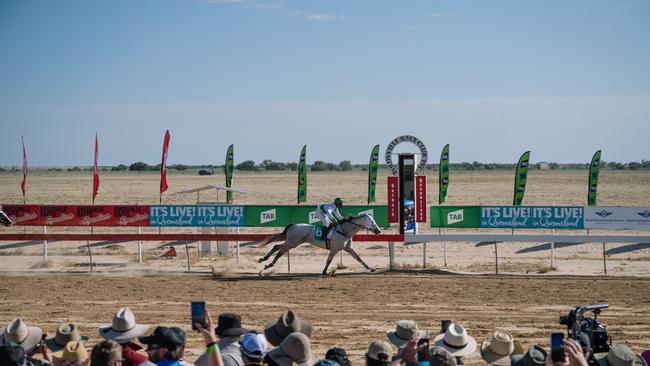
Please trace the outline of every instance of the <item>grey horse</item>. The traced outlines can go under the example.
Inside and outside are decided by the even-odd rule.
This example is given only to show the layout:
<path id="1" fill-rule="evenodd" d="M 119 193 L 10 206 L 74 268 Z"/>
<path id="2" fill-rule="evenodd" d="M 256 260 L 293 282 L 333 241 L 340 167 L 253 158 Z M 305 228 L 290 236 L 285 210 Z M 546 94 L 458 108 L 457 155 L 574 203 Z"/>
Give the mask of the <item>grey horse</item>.
<path id="1" fill-rule="evenodd" d="M 9 217 L 1 210 L 0 211 L 0 223 L 1 223 L 7 227 L 12 226 L 13 223 Z"/>
<path id="2" fill-rule="evenodd" d="M 361 259 L 352 246 L 352 236 L 362 229 L 366 229 L 376 234 L 380 234 L 381 231 L 372 217 L 366 213 L 363 214 L 342 220 L 336 227 L 332 229 L 333 233 L 331 239 L 327 242 L 316 238 L 316 232 L 323 229 L 319 226 L 304 224 L 293 224 L 286 226 L 282 233 L 275 234 L 270 236 L 258 243 L 258 247 L 263 247 L 276 240 L 285 239 L 284 243 L 275 245 L 264 257 L 260 258 L 258 262 L 261 263 L 269 259 L 271 255 L 277 252 L 276 256 L 271 263 L 265 265 L 264 269 L 260 273 L 274 266 L 280 257 L 292 249 L 297 247 L 303 243 L 309 243 L 323 249 L 329 250 L 329 254 L 324 268 L 322 274 L 326 276 L 329 265 L 337 252 L 344 250 L 360 263 L 368 270 L 375 271 L 375 269 L 370 267 Z"/>

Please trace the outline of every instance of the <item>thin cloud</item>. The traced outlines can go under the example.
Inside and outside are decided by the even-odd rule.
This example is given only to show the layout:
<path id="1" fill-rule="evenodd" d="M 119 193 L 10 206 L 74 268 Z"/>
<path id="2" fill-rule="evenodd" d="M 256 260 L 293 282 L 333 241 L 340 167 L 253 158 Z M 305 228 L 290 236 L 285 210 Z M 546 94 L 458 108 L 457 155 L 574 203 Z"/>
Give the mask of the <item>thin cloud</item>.
<path id="1" fill-rule="evenodd" d="M 320 14 L 313 14 L 311 15 L 306 15 L 305 18 L 306 20 L 317 21 L 336 21 L 344 19 L 344 15 Z"/>
<path id="2" fill-rule="evenodd" d="M 281 6 L 277 3 L 269 4 L 258 3 L 254 3 L 250 5 L 250 8 L 260 11 L 268 11 L 279 8 Z"/>

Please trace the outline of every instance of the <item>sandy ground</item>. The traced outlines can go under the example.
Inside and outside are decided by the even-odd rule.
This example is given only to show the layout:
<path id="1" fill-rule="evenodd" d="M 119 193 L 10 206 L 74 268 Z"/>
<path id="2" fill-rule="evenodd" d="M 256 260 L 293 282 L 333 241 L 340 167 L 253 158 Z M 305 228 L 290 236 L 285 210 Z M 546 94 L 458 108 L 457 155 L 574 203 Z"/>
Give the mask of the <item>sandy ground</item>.
<path id="1" fill-rule="evenodd" d="M 401 318 L 416 319 L 423 328 L 436 331 L 442 318 L 462 322 L 477 339 L 486 339 L 497 326 L 511 332 L 527 346 L 537 343 L 548 345 L 548 331 L 562 329 L 557 320 L 577 304 L 607 302 L 611 307 L 600 316 L 609 327 L 614 341 L 626 342 L 637 350 L 650 347 L 650 323 L 647 317 L 650 306 L 650 245 L 640 244 L 606 244 L 607 277 L 603 277 L 603 244 L 558 245 L 554 251 L 554 271 L 551 267 L 549 243 L 499 243 L 498 247 L 500 276 L 495 276 L 495 246 L 478 243 L 448 243 L 446 267 L 441 243 L 429 244 L 423 273 L 423 245 L 396 246 L 397 271 L 368 274 L 347 253 L 336 278 L 318 278 L 327 252 L 305 245 L 290 253 L 291 276 L 286 258 L 281 259 L 270 277 L 257 277 L 260 266 L 256 260 L 268 250 L 242 244 L 238 260 L 233 242 L 229 257 L 198 258 L 197 243 L 189 244 L 190 272 L 184 243 L 174 243 L 180 257 L 167 260 L 159 258 L 169 243 L 143 242 L 143 263 L 138 263 L 136 243 L 89 242 L 96 267 L 90 273 L 87 243 L 61 242 L 48 243 L 48 262 L 43 262 L 43 242 L 1 242 L 0 247 L 0 325 L 19 315 L 51 332 L 63 321 L 76 321 L 95 343 L 98 325 L 109 322 L 117 307 L 132 306 L 139 321 L 155 324 L 176 324 L 188 329 L 190 300 L 206 299 L 213 313 L 228 311 L 241 312 L 245 325 L 258 330 L 288 307 L 315 324 L 314 347 L 321 358 L 329 346 L 341 345 L 350 350 L 356 364 L 361 364 L 362 355 L 371 339 L 385 339 L 385 332 Z M 583 205 L 585 200 L 586 172 L 531 171 L 524 204 L 534 205 Z M 484 172 L 453 173 L 448 204 L 510 204 L 513 172 Z M 61 204 L 90 204 L 92 173 L 35 173 L 29 176 L 28 203 Z M 247 195 L 235 195 L 238 204 L 294 204 L 296 173 L 236 173 L 235 187 L 251 192 Z M 157 203 L 158 174 L 103 173 L 97 204 Z M 650 172 L 602 172 L 598 198 L 601 205 L 650 206 Z M 365 204 L 367 172 L 309 174 L 309 204 L 316 204 L 340 195 L 353 204 Z M 223 176 L 203 177 L 172 172 L 169 193 L 210 184 L 223 184 Z M 372 266 L 384 269 L 388 266 L 387 243 L 355 243 L 362 257 Z M 20 175 L 0 173 L 0 202 L 21 202 Z M 194 204 L 197 196 L 164 194 L 163 203 Z M 428 174 L 429 204 L 437 203 L 437 176 Z M 190 337 L 188 360 L 193 361 L 201 346 L 196 335 Z M 378 203 L 386 200 L 385 173 L 380 176 L 377 194 Z M 42 228 L 3 228 L 3 232 L 40 232 Z M 225 196 L 212 193 L 201 196 L 202 201 L 223 201 Z M 88 229 L 56 228 L 47 232 L 80 232 Z M 124 232 L 131 229 L 104 228 L 97 232 Z M 240 232 L 270 232 L 274 229 L 250 228 Z M 420 232 L 438 232 L 424 225 Z M 608 234 L 645 234 L 631 232 L 613 233 Z M 183 229 L 163 229 L 180 233 Z M 143 229 L 154 234 L 157 229 Z"/>
<path id="2" fill-rule="evenodd" d="M 574 306 L 583 303 L 609 303 L 610 307 L 598 318 L 608 326 L 614 342 L 624 342 L 639 351 L 650 347 L 650 323 L 647 316 L 650 303 L 650 279 L 610 278 L 487 276 L 474 276 L 395 273 L 345 275 L 322 279 L 314 276 L 257 278 L 244 276 L 225 279 L 216 279 L 207 275 L 118 277 L 87 275 L 4 277 L 0 285 L 0 325 L 19 315 L 52 333 L 63 320 L 75 322 L 83 333 L 91 336 L 90 345 L 98 340 L 97 328 L 101 324 L 109 323 L 113 313 L 121 306 L 130 306 L 139 322 L 149 324 L 178 325 L 187 330 L 189 335 L 187 360 L 193 361 L 202 348 L 198 335 L 189 333 L 190 300 L 205 299 L 211 312 L 235 311 L 241 314 L 244 326 L 260 331 L 286 308 L 292 308 L 299 316 L 311 322 L 315 329 L 312 338 L 314 351 L 321 358 L 330 346 L 344 346 L 351 354 L 355 365 L 362 365 L 362 356 L 369 342 L 375 339 L 386 339 L 386 331 L 393 328 L 398 319 L 414 319 L 423 328 L 436 333 L 441 319 L 451 319 L 464 325 L 479 342 L 489 338 L 496 327 L 507 330 L 526 347 L 535 344 L 548 345 L 548 332 L 565 329 L 558 322 L 559 315 L 565 315 Z M 468 359 L 468 364 L 481 364 L 477 353 Z"/>

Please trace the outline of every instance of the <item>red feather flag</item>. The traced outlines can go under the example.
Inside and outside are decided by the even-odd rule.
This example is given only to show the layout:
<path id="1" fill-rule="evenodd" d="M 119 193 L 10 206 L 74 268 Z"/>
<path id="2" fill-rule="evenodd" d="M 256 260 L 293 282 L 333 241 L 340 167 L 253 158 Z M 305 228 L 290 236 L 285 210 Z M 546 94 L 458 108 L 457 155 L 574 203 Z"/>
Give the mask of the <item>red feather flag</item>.
<path id="1" fill-rule="evenodd" d="M 99 180 L 98 159 L 98 135 L 96 134 L 95 144 L 94 161 L 93 187 L 93 195 L 92 197 L 93 205 L 98 191 L 99 185 Z"/>
<path id="2" fill-rule="evenodd" d="M 25 147 L 24 140 L 25 139 L 21 136 L 22 145 L 23 157 L 23 179 L 21 185 L 21 187 L 23 195 L 23 200 L 25 204 L 26 201 L 26 179 L 28 171 L 28 166 Z"/>
<path id="3" fill-rule="evenodd" d="M 168 149 L 170 138 L 169 130 L 167 130 L 165 134 L 163 148 L 161 168 L 160 194 L 162 198 L 162 193 L 166 191 L 168 187 L 166 176 L 166 162 L 168 153 Z"/>

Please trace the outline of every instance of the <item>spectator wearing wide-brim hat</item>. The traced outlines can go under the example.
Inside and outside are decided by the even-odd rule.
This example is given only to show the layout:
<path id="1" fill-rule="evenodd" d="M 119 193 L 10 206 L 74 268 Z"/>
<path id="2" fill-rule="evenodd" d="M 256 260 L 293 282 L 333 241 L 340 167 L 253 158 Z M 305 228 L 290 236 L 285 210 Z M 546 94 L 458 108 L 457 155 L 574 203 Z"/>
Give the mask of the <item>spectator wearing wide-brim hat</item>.
<path id="1" fill-rule="evenodd" d="M 434 340 L 435 346 L 445 348 L 450 353 L 456 357 L 462 357 L 472 355 L 477 350 L 477 342 L 473 337 L 469 336 L 465 328 L 461 324 L 455 323 L 450 324 L 445 333 L 437 335 Z"/>
<path id="2" fill-rule="evenodd" d="M 68 342 L 73 341 L 81 342 L 85 345 L 89 338 L 86 336 L 81 336 L 78 329 L 76 325 L 71 323 L 65 323 L 59 325 L 54 335 L 50 336 L 45 339 L 45 343 L 48 348 L 53 352 L 57 352 L 61 350 L 66 346 Z"/>
<path id="3" fill-rule="evenodd" d="M 481 356 L 488 364 L 499 366 L 507 366 L 511 364 L 510 356 L 515 350 L 514 340 L 511 334 L 501 330 L 497 330 L 489 341 L 485 341 L 482 343 L 480 348 Z"/>
<path id="4" fill-rule="evenodd" d="M 548 355 L 546 351 L 541 347 L 536 345 L 531 347 L 523 354 L 515 354 L 511 355 L 511 366 L 545 366 Z"/>
<path id="5" fill-rule="evenodd" d="M 309 337 L 303 333 L 298 332 L 294 332 L 285 337 L 278 347 L 268 352 L 268 356 L 272 361 L 279 366 L 311 366 L 317 361 L 313 354 L 312 355 Z"/>
<path id="6" fill-rule="evenodd" d="M 646 362 L 642 356 L 636 353 L 627 346 L 620 344 L 613 344 L 607 353 L 598 353 L 594 355 L 594 357 L 598 363 L 599 366 L 647 366 Z"/>
<path id="7" fill-rule="evenodd" d="M 246 329 L 242 327 L 240 315 L 235 313 L 221 313 L 218 318 L 217 326 L 215 329 L 215 333 L 219 338 L 217 345 L 220 351 L 222 360 L 225 366 L 243 366 L 244 362 L 241 354 L 239 342 L 241 335 L 247 333 Z M 203 352 L 195 362 L 195 366 L 204 366 L 208 364 L 207 354 Z"/>
<path id="8" fill-rule="evenodd" d="M 22 318 L 16 318 L 0 330 L 0 344 L 7 344 L 12 342 L 19 345 L 23 348 L 25 355 L 29 356 L 36 348 L 36 347 L 40 342 L 44 331 L 41 328 L 27 325 Z"/>
<path id="9" fill-rule="evenodd" d="M 271 322 L 265 327 L 264 334 L 268 341 L 270 343 L 274 346 L 278 346 L 288 335 L 294 332 L 299 332 L 304 334 L 308 337 L 310 337 L 313 329 L 309 322 L 304 320 L 299 319 L 297 315 L 291 310 L 285 310 L 278 319 Z"/>
<path id="10" fill-rule="evenodd" d="M 426 338 L 428 334 L 428 331 L 419 329 L 418 325 L 415 321 L 411 320 L 401 320 L 397 322 L 395 330 L 391 330 L 387 331 L 387 336 L 390 342 L 399 348 L 403 348 L 409 341 L 416 337 L 422 338 Z"/>
<path id="11" fill-rule="evenodd" d="M 99 334 L 103 339 L 115 341 L 121 345 L 123 358 L 123 366 L 136 366 L 148 360 L 147 355 L 137 352 L 143 348 L 132 341 L 145 333 L 150 325 L 141 324 L 137 324 L 131 308 L 125 307 L 120 309 L 113 317 L 111 325 L 99 326 Z"/>
<path id="12" fill-rule="evenodd" d="M 89 358 L 89 355 L 83 343 L 79 341 L 69 341 L 60 351 L 52 353 L 53 366 L 69 366 L 86 365 Z"/>

